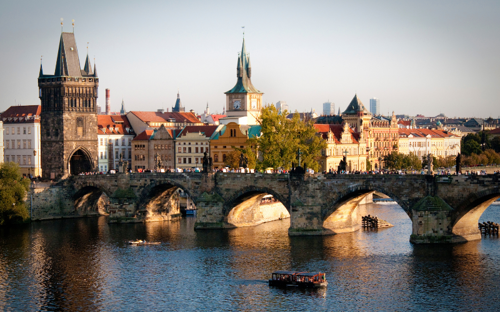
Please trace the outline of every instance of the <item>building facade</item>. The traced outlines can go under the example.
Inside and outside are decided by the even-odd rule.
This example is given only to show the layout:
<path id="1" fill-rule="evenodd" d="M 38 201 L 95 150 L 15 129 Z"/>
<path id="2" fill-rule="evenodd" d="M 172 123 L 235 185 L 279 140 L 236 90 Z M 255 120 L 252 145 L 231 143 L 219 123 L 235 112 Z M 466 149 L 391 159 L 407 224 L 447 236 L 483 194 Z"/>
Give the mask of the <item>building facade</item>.
<path id="1" fill-rule="evenodd" d="M 176 154 L 175 161 L 175 168 L 185 169 L 198 168 L 202 169 L 204 153 L 207 153 L 207 156 L 210 156 L 210 141 L 215 132 L 222 128 L 223 126 L 210 125 L 212 126 L 188 126 L 181 130 L 181 131 L 177 136 L 175 140 Z"/>
<path id="2" fill-rule="evenodd" d="M 163 110 L 158 110 L 157 112 L 139 111 L 132 111 L 126 114 L 128 119 L 135 132 L 139 134 L 145 131 L 145 130 L 158 129 L 162 126 L 168 129 L 181 129 L 186 126 L 202 126 L 203 124 L 196 116 L 194 113 L 188 112 L 181 112 L 177 113 L 169 112 L 163 112 Z"/>
<path id="3" fill-rule="evenodd" d="M 149 130 L 145 130 L 132 140 L 132 163 L 131 167 L 133 171 L 150 170 L 173 170 L 175 167 L 175 148 L 174 144 L 175 130 L 167 129 L 162 125 L 159 129 Z"/>
<path id="4" fill-rule="evenodd" d="M 314 124 L 318 134 L 326 141 L 327 145 L 326 149 L 322 150 L 321 156 L 318 162 L 320 165 L 320 171 L 337 171 L 341 161 L 346 156 L 346 170 L 350 172 L 361 171 L 366 171 L 366 165 L 367 156 L 366 149 L 366 141 L 359 133 L 355 133 L 346 121 L 342 124 Z"/>
<path id="5" fill-rule="evenodd" d="M 370 111 L 372 115 L 380 115 L 380 99 L 375 98 L 371 98 L 373 99 L 370 99 Z"/>
<path id="6" fill-rule="evenodd" d="M 227 117 L 220 119 L 220 124 L 228 124 L 232 122 L 243 125 L 257 125 L 262 105 L 262 97 L 263 93 L 256 89 L 251 82 L 251 64 L 249 54 L 246 53 L 245 40 L 243 39 L 241 54 L 238 58 L 237 69 L 237 83 L 232 89 L 226 92 L 226 113 Z"/>
<path id="7" fill-rule="evenodd" d="M 0 163 L 3 163 L 4 161 L 4 142 L 3 131 L 4 133 L 3 123 L 1 119 L 1 114 L 0 116 Z"/>
<path id="8" fill-rule="evenodd" d="M 400 150 L 400 153 L 411 154 L 417 155 L 422 161 L 429 153 L 438 158 L 444 158 L 450 156 L 456 157 L 461 149 L 461 138 L 446 131 L 426 129 L 399 129 L 399 137 L 400 145 L 407 145 Z"/>
<path id="9" fill-rule="evenodd" d="M 40 119 L 41 109 L 40 105 L 29 105 L 25 106 L 12 106 L 2 114 L 2 119 L 4 131 L 3 133 L 4 157 L 5 162 L 18 162 L 22 175 L 37 177 L 42 175 L 40 147 L 41 140 L 40 123 Z"/>
<path id="10" fill-rule="evenodd" d="M 97 101 L 99 80 L 97 76 L 96 67 L 92 70 L 88 54 L 82 71 L 81 67 L 74 33 L 61 33 L 55 71 L 53 75 L 45 75 L 41 64 L 38 82 L 41 107 L 41 153 L 43 178 L 58 179 L 67 175 L 96 170 L 98 165 L 97 124 Z"/>
<path id="11" fill-rule="evenodd" d="M 106 172 L 112 169 L 118 169 L 120 158 L 129 162 L 129 168 L 131 168 L 132 154 L 132 141 L 135 137 L 135 133 L 130 125 L 126 116 L 124 115 L 98 115 L 98 153 L 99 158 L 98 163 L 98 170 L 101 172 Z"/>

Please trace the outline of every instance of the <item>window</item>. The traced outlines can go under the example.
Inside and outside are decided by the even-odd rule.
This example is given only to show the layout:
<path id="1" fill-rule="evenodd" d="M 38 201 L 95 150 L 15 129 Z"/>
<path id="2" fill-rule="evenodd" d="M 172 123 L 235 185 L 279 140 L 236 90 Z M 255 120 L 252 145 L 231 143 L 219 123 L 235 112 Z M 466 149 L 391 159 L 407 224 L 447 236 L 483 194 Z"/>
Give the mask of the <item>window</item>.
<path id="1" fill-rule="evenodd" d="M 183 163 L 186 164 L 186 158 L 183 158 Z"/>
<path id="2" fill-rule="evenodd" d="M 219 162 L 218 158 L 218 154 L 215 154 L 214 157 L 214 162 Z"/>
<path id="3" fill-rule="evenodd" d="M 102 152 L 100 152 L 100 159 L 103 159 L 104 155 L 104 153 Z M 102 165 L 101 167 L 101 172 L 102 170 Z"/>
<path id="4" fill-rule="evenodd" d="M 131 159 L 131 154 L 132 156 L 131 151 L 131 150 L 129 147 L 128 152 L 129 158 L 127 159 Z"/>
<path id="5" fill-rule="evenodd" d="M 7 127 L 6 130 L 6 135 L 9 135 L 9 129 L 11 128 Z"/>
<path id="6" fill-rule="evenodd" d="M 191 153 L 191 147 L 188 147 L 188 153 Z"/>
<path id="7" fill-rule="evenodd" d="M 122 146 L 126 146 L 126 142 L 125 138 L 122 138 Z"/>
<path id="8" fill-rule="evenodd" d="M 196 157 L 195 159 L 195 163 L 198 164 L 199 164 L 199 158 Z"/>
<path id="9" fill-rule="evenodd" d="M 198 153 L 199 151 L 198 147 L 195 147 L 195 153 Z"/>
<path id="10" fill-rule="evenodd" d="M 10 162 L 10 156 L 7 155 L 5 159 L 6 162 Z"/>
<path id="11" fill-rule="evenodd" d="M 15 140 L 11 140 L 12 148 L 13 149 L 15 149 Z"/>
<path id="12" fill-rule="evenodd" d="M 31 149 L 32 148 L 31 143 L 31 139 L 28 139 L 27 141 L 28 145 L 28 149 Z"/>
<path id="13" fill-rule="evenodd" d="M 226 154 L 223 154 L 223 162 L 227 161 L 226 160 Z"/>
<path id="14" fill-rule="evenodd" d="M 17 133 L 19 136 L 20 132 L 20 127 L 17 127 Z"/>
<path id="15" fill-rule="evenodd" d="M 103 146 L 103 138 L 100 138 L 100 145 Z M 102 165 L 101 167 L 101 172 L 102 170 Z"/>
<path id="16" fill-rule="evenodd" d="M 179 164 L 182 163 L 182 159 L 180 158 L 178 158 L 178 162 Z"/>
<path id="17" fill-rule="evenodd" d="M 131 146 L 131 138 L 128 138 L 128 146 Z"/>
<path id="18" fill-rule="evenodd" d="M 186 147 L 183 147 L 183 153 L 186 153 Z"/>
<path id="19" fill-rule="evenodd" d="M 103 169 L 103 166 L 100 166 L 100 170 L 102 173 Z M 101 140 L 101 144 L 102 146 L 102 142 Z"/>
<path id="20" fill-rule="evenodd" d="M 27 157 L 28 165 L 31 165 L 32 164 L 32 160 L 31 155 L 28 155 Z"/>
<path id="21" fill-rule="evenodd" d="M 20 164 L 21 164 L 21 159 L 20 155 L 17 155 L 17 163 Z"/>
<path id="22" fill-rule="evenodd" d="M 26 134 L 26 127 L 23 127 L 23 134 Z"/>
<path id="23" fill-rule="evenodd" d="M 17 140 L 17 149 L 21 149 L 21 140 Z"/>
<path id="24" fill-rule="evenodd" d="M 119 139 L 115 139 L 115 146 L 118 146 L 119 144 Z"/>
<path id="25" fill-rule="evenodd" d="M 21 140 L 23 141 L 23 149 L 26 149 L 26 140 L 25 139 Z"/>
<path id="26" fill-rule="evenodd" d="M 118 161 L 119 157 L 119 151 L 117 148 L 115 151 L 115 159 L 117 159 Z"/>
<path id="27" fill-rule="evenodd" d="M 182 151 L 181 152 L 182 148 L 180 147 L 178 147 L 178 153 L 181 153 Z"/>
<path id="28" fill-rule="evenodd" d="M 10 141 L 8 140 L 6 140 L 6 144 L 5 148 L 8 149 L 10 148 Z"/>
<path id="29" fill-rule="evenodd" d="M 188 163 L 191 164 L 192 163 L 192 159 L 190 158 L 188 158 Z"/>

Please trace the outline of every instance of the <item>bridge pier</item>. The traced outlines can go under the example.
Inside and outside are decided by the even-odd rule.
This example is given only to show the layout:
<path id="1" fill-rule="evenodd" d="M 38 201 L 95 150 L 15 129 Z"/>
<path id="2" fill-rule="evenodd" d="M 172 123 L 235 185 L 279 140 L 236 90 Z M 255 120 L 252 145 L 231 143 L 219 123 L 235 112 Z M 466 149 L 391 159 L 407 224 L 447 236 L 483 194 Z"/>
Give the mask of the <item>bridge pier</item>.
<path id="1" fill-rule="evenodd" d="M 452 243 L 461 242 L 460 238 L 452 234 L 453 219 L 452 212 L 453 212 L 453 208 L 447 204 L 444 200 L 437 196 L 426 196 L 416 203 L 411 209 L 412 221 L 412 234 L 410 238 L 410 242 L 416 244 L 443 243 Z"/>
<path id="2" fill-rule="evenodd" d="M 197 219 L 195 225 L 195 230 L 206 229 L 222 229 L 227 227 L 224 221 L 224 201 L 222 197 L 217 193 L 209 194 L 205 192 L 198 198 L 196 203 L 197 211 Z"/>

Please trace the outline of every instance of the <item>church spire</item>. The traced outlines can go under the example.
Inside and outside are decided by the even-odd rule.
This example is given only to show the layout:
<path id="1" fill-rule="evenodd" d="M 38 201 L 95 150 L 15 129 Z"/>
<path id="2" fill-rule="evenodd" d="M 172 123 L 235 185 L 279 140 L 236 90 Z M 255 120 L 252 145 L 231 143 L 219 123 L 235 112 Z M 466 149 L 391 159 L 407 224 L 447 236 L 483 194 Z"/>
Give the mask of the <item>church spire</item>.
<path id="1" fill-rule="evenodd" d="M 97 72 L 95 58 L 94 61 L 94 77 L 98 77 Z"/>
<path id="2" fill-rule="evenodd" d="M 40 66 L 39 77 L 42 77 L 43 75 L 43 68 L 41 63 Z"/>
<path id="3" fill-rule="evenodd" d="M 126 111 L 125 112 L 124 100 L 122 99 L 121 107 L 120 112 L 121 115 L 124 115 Z"/>
<path id="4" fill-rule="evenodd" d="M 89 57 L 88 52 L 86 58 L 86 59 L 84 67 L 84 72 L 88 75 L 92 75 L 92 71 Z"/>
<path id="5" fill-rule="evenodd" d="M 241 53 L 239 54 L 237 66 L 237 77 L 238 79 L 236 85 L 230 90 L 225 93 L 262 93 L 252 85 L 251 78 L 251 68 L 250 57 L 246 50 L 245 38 L 243 38 Z"/>

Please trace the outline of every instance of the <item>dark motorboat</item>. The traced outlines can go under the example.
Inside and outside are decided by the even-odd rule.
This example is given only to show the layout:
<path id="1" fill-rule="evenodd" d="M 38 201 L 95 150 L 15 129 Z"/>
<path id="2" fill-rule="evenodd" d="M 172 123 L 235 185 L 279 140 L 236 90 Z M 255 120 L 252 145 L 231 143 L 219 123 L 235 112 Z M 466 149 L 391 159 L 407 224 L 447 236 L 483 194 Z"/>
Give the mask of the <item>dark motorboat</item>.
<path id="1" fill-rule="evenodd" d="M 295 287 L 314 288 L 327 287 L 328 283 L 326 279 L 325 273 L 318 272 L 318 273 L 303 272 L 285 271 L 277 271 L 272 273 L 272 277 L 269 281 L 269 286 L 288 287 Z"/>

